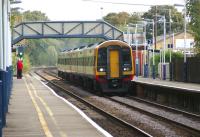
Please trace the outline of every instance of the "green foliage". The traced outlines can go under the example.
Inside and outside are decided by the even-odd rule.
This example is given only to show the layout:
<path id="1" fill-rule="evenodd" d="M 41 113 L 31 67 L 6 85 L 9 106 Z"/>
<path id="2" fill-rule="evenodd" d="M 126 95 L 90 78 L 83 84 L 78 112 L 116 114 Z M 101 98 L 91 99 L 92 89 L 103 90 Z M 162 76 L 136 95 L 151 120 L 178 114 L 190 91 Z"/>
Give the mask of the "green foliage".
<path id="1" fill-rule="evenodd" d="M 29 71 L 31 67 L 29 56 L 26 54 L 24 54 L 23 61 L 23 67 L 24 65 L 23 69 L 23 73 L 25 73 L 29 72 Z"/>
<path id="2" fill-rule="evenodd" d="M 26 21 L 48 21 L 49 20 L 47 16 L 46 17 L 45 13 L 43 13 L 40 11 L 26 11 L 21 15 L 23 16 L 23 20 Z"/>
<path id="3" fill-rule="evenodd" d="M 198 0 L 188 0 L 187 9 L 188 13 L 190 17 L 190 27 L 193 32 L 193 34 L 195 38 L 195 45 L 197 53 L 200 54 L 200 1 Z"/>
<path id="4" fill-rule="evenodd" d="M 17 65 L 16 67 L 17 61 L 17 57 L 15 53 L 12 53 L 12 60 L 13 70 L 13 74 L 16 75 L 16 73 L 17 69 L 16 71 Z"/>
<path id="5" fill-rule="evenodd" d="M 183 60 L 183 53 L 181 52 L 171 52 L 171 57 L 172 61 L 174 59 L 180 58 L 181 59 L 182 58 Z M 157 76 L 158 72 L 158 65 L 160 62 L 160 54 L 156 54 L 158 55 L 155 55 L 154 60 L 155 58 L 155 69 L 156 73 L 155 73 Z M 166 64 L 168 62 L 170 62 L 170 51 L 167 51 L 165 54 L 165 60 Z M 153 56 L 151 59 L 151 64 L 150 62 L 152 68 L 153 60 Z"/>
<path id="6" fill-rule="evenodd" d="M 182 14 L 179 12 L 177 10 L 174 6 L 152 6 L 150 10 L 144 13 L 145 14 L 141 17 L 148 19 L 154 19 L 157 12 L 157 16 L 158 15 L 164 16 L 165 14 L 166 22 L 167 22 L 166 25 L 166 32 L 168 33 L 170 30 L 170 24 L 169 26 L 170 18 L 169 13 L 171 10 L 171 20 L 172 18 L 171 27 L 171 31 L 177 32 L 182 31 L 183 31 L 183 26 L 184 22 Z M 163 23 L 161 22 L 162 23 L 157 23 L 157 36 L 162 35 L 163 33 Z M 149 29 L 151 28 L 147 28 L 147 32 L 149 32 Z"/>
<path id="7" fill-rule="evenodd" d="M 31 46 L 26 47 L 25 52 L 29 55 L 32 66 L 39 66 L 43 65 L 48 66 L 54 66 L 56 65 L 57 57 L 57 53 L 59 50 L 58 45 L 64 45 L 64 42 L 60 42 L 59 40 L 49 39 L 44 39 L 40 40 L 29 40 L 26 44 Z"/>
<path id="8" fill-rule="evenodd" d="M 117 13 L 111 13 L 107 14 L 104 18 L 105 21 L 121 29 L 122 30 L 124 30 L 127 25 L 127 24 L 132 23 L 134 23 L 140 20 L 141 20 L 140 15 L 139 15 L 136 13 L 128 14 L 130 13 L 124 12 L 121 12 Z"/>
<path id="9" fill-rule="evenodd" d="M 11 18 L 10 17 L 11 21 L 10 20 L 11 23 L 10 25 L 11 29 L 13 29 L 15 25 L 22 21 L 22 17 L 20 12 L 16 10 L 14 11 L 12 11 Z M 11 10 L 12 10 L 12 9 L 11 8 Z"/>
<path id="10" fill-rule="evenodd" d="M 79 39 L 72 38 L 70 39 L 48 39 L 32 40 L 28 40 L 26 44 L 31 46 L 26 47 L 25 52 L 29 55 L 31 64 L 33 66 L 39 66 L 43 65 L 46 66 L 56 66 L 57 62 L 57 56 L 59 53 L 61 51 L 65 49 L 73 49 L 73 48 L 91 44 L 92 43 L 99 42 L 103 40 L 99 38 L 91 38 L 83 39 L 79 38 Z"/>

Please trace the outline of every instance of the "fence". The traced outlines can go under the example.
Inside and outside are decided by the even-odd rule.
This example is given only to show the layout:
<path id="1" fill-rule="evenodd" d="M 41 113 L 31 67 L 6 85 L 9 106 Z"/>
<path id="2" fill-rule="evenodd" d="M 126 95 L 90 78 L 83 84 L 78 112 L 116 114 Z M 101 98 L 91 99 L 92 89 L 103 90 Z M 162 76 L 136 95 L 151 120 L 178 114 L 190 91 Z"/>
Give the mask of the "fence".
<path id="1" fill-rule="evenodd" d="M 184 73 L 186 73 L 186 81 L 189 82 L 196 83 L 200 83 L 200 58 L 198 57 L 189 57 L 188 59 L 187 57 L 186 70 L 185 72 L 184 69 L 184 63 L 183 59 L 174 59 L 172 62 L 173 70 L 172 68 L 173 74 L 173 80 L 182 82 L 185 81 L 184 77 Z"/>
<path id="2" fill-rule="evenodd" d="M 189 57 L 191 58 L 187 58 L 187 81 L 189 82 L 200 83 L 200 58 L 198 57 Z"/>

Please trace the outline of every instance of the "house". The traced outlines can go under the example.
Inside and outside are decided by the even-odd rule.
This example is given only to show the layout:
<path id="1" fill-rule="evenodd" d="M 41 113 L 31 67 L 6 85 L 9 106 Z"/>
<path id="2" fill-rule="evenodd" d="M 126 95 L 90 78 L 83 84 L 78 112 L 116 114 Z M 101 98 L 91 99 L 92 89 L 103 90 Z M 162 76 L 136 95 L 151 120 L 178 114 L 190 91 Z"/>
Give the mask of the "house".
<path id="1" fill-rule="evenodd" d="M 182 33 L 178 33 L 174 34 L 174 43 L 173 50 L 177 50 L 182 51 L 184 50 L 184 32 L 180 32 Z M 193 48 L 194 42 L 194 38 L 190 32 L 187 32 L 186 35 L 186 47 L 187 51 L 189 51 Z M 157 37 L 156 49 L 164 49 L 164 43 L 163 36 L 158 36 L 160 37 Z M 168 44 L 173 44 L 173 36 L 172 34 L 169 38 L 169 34 L 166 38 L 166 49 L 168 48 Z"/>

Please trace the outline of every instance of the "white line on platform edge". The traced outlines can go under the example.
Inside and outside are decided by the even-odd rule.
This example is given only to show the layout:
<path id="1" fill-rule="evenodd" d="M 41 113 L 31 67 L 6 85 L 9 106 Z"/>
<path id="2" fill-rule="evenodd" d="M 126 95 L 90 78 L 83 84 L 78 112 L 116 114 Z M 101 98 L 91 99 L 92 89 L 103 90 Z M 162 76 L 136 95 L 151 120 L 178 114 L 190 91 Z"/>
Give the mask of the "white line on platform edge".
<path id="1" fill-rule="evenodd" d="M 70 106 L 74 109 L 85 119 L 91 124 L 99 131 L 104 135 L 107 137 L 114 137 L 110 134 L 96 123 L 91 119 L 82 111 L 70 102 L 64 98 L 55 93 L 55 91 L 49 87 L 44 83 L 39 79 L 41 78 L 36 77 L 35 75 L 34 78 L 36 78 L 38 80 L 46 87 L 57 97 L 61 99 Z"/>
<path id="2" fill-rule="evenodd" d="M 198 89 L 191 88 L 193 89 L 191 89 L 183 87 L 177 86 L 172 85 L 172 86 L 164 84 L 157 83 L 153 83 L 140 80 L 131 80 L 138 83 L 142 83 L 151 85 L 155 85 L 163 87 L 167 87 L 177 89 L 181 89 L 179 90 L 183 89 L 181 90 L 195 91 L 199 92 L 200 90 Z"/>

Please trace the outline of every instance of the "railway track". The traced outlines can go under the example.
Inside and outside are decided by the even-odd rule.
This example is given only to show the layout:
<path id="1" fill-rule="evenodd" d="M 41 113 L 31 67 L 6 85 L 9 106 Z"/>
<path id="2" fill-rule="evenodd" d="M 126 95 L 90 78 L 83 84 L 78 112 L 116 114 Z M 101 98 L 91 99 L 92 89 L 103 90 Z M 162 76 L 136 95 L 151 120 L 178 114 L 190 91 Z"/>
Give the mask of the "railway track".
<path id="1" fill-rule="evenodd" d="M 126 98 L 132 99 L 139 102 L 151 105 L 159 108 L 164 109 L 168 111 L 178 113 L 184 115 L 188 117 L 199 119 L 200 119 L 200 115 L 188 112 L 178 109 L 163 105 L 153 102 L 143 99 L 137 97 L 129 96 Z"/>
<path id="2" fill-rule="evenodd" d="M 85 99 L 75 94 L 71 91 L 68 89 L 66 89 L 59 85 L 54 82 L 50 81 L 44 76 L 41 74 L 37 72 L 34 72 L 38 75 L 45 80 L 49 82 L 48 83 L 52 84 L 52 85 L 61 90 L 64 91 L 64 94 L 67 94 L 71 96 L 81 102 L 85 104 L 97 112 L 106 117 L 109 119 L 113 120 L 129 129 L 132 130 L 141 136 L 147 137 L 151 137 L 153 136 L 147 133 L 141 129 L 125 121 L 124 120 L 117 117 L 108 112 L 107 112 L 95 105 L 91 103 Z M 44 72 L 47 73 L 48 75 L 48 72 Z"/>
<path id="3" fill-rule="evenodd" d="M 186 125 L 184 124 L 170 119 L 153 113 L 137 107 L 135 107 L 131 105 L 112 98 L 113 97 L 105 97 L 110 100 L 126 107 L 137 111 L 152 117 L 156 119 L 160 119 L 166 122 L 167 123 L 171 124 L 175 126 L 184 129 L 182 130 L 187 130 L 187 131 L 195 134 L 196 135 L 200 135 L 200 130 L 198 128 L 194 128 Z M 187 117 L 199 119 L 200 118 L 199 115 L 194 114 L 172 108 L 162 105 L 154 103 L 149 101 L 143 100 L 139 98 L 130 96 L 126 97 L 126 98 L 134 100 L 138 100 L 137 101 L 142 103 L 149 104 L 152 106 L 159 107 L 157 108 L 164 109 L 173 113 L 174 113 L 187 116 Z M 60 78 L 56 76 L 57 75 L 52 73 L 54 72 L 49 72 L 45 71 L 45 73 L 54 77 Z M 122 120 L 124 123 L 128 123 L 126 122 Z M 129 125 L 131 125 L 130 123 Z M 129 127 L 130 129 L 130 126 Z"/>
<path id="4" fill-rule="evenodd" d="M 137 107 L 133 105 L 131 105 L 127 103 L 120 101 L 111 97 L 106 97 L 109 99 L 115 102 L 125 106 L 134 110 L 136 110 L 144 114 L 146 114 L 153 117 L 157 119 L 161 119 L 176 126 L 178 125 L 179 126 L 183 128 L 185 129 L 183 130 L 191 130 L 189 131 L 194 132 L 200 135 L 200 129 L 192 127 L 176 121 L 174 120 L 172 120 L 166 117 L 164 117 L 160 115 L 153 113 L 141 108 Z M 175 109 L 171 109 L 173 110 L 169 110 L 175 112 L 175 113 L 179 112 L 177 113 L 185 114 L 190 117 L 191 117 L 195 118 L 193 117 L 194 115 L 196 119 L 197 118 L 200 118 L 196 115 L 185 113 L 184 112 L 182 113 L 178 110 L 176 111 Z M 132 99 L 134 98 L 132 97 L 131 97 Z"/>
<path id="5" fill-rule="evenodd" d="M 140 97 L 129 96 L 126 98 L 131 99 L 132 99 L 142 103 L 148 104 L 153 106 L 158 107 L 162 109 L 166 109 L 168 111 L 177 113 L 185 115 L 188 117 L 200 119 L 200 115 L 192 113 L 178 109 L 171 107 L 163 105 L 153 102 L 143 99 L 139 98 Z M 50 72 L 46 71 L 43 71 L 49 75 L 53 76 L 59 79 L 60 79 L 57 75 L 57 74 L 51 71 Z"/>

